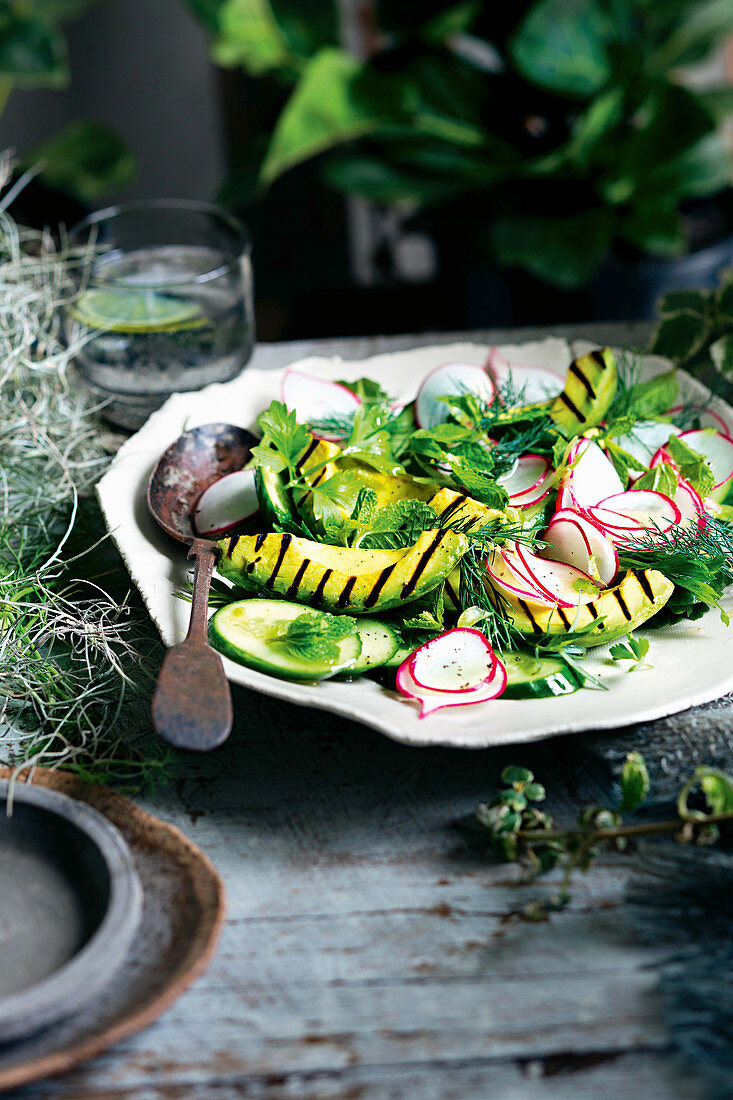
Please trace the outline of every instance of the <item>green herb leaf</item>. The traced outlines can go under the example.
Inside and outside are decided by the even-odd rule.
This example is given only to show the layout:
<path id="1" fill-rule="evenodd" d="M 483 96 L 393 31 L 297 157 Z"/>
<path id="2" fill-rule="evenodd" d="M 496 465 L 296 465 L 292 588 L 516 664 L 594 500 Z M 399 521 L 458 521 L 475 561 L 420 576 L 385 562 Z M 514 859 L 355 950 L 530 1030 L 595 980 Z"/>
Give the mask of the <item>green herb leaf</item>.
<path id="1" fill-rule="evenodd" d="M 298 459 L 308 446 L 312 438 L 306 427 L 298 423 L 295 411 L 288 411 L 286 405 L 279 401 L 273 401 L 258 419 L 258 424 L 263 436 L 261 443 L 252 449 L 252 454 L 258 464 L 267 466 L 278 471 L 287 469 L 292 479 L 296 475 L 296 464 Z"/>
<path id="2" fill-rule="evenodd" d="M 733 779 L 725 773 L 716 769 L 701 766 L 696 769 L 695 774 L 705 795 L 710 813 L 721 813 L 733 810 Z"/>
<path id="3" fill-rule="evenodd" d="M 636 638 L 632 634 L 628 634 L 624 640 L 610 647 L 610 655 L 614 661 L 628 660 L 633 662 L 633 668 L 638 667 L 648 653 L 650 643 L 648 639 L 644 638 Z"/>
<path id="4" fill-rule="evenodd" d="M 713 488 L 715 481 L 712 471 L 703 456 L 696 452 L 677 436 L 672 435 L 666 445 L 666 449 L 671 458 L 679 469 L 680 473 L 697 491 L 702 498 L 706 497 Z"/>
<path id="5" fill-rule="evenodd" d="M 375 513 L 370 521 L 369 528 L 359 539 L 359 545 L 367 549 L 394 549 L 405 548 L 413 545 L 421 533 L 437 526 L 438 522 L 435 511 L 425 502 L 414 499 L 396 500 Z"/>
<path id="6" fill-rule="evenodd" d="M 293 656 L 306 661 L 318 661 L 333 662 L 337 660 L 339 655 L 338 643 L 356 633 L 357 625 L 355 618 L 344 616 L 336 616 L 318 612 L 304 612 L 289 624 L 285 634 L 273 640 L 272 644 L 282 647 Z"/>
<path id="7" fill-rule="evenodd" d="M 673 466 L 665 462 L 661 462 L 638 478 L 634 485 L 634 490 L 651 490 L 661 493 L 670 497 L 674 497 L 678 484 L 677 475 Z"/>

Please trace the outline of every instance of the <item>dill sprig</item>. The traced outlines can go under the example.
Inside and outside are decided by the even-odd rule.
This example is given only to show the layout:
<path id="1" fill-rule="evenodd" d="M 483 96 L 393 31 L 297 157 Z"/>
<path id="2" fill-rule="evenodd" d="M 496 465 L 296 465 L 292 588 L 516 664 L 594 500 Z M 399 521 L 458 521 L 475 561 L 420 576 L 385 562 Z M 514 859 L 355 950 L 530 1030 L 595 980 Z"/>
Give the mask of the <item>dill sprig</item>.
<path id="1" fill-rule="evenodd" d="M 657 569 L 697 601 L 710 606 L 718 606 L 725 587 L 733 582 L 733 528 L 710 515 L 702 515 L 702 525 L 691 524 L 684 528 L 676 525 L 668 531 L 655 530 L 647 532 L 638 538 L 626 540 L 618 546 L 619 564 L 621 569 L 648 568 Z"/>

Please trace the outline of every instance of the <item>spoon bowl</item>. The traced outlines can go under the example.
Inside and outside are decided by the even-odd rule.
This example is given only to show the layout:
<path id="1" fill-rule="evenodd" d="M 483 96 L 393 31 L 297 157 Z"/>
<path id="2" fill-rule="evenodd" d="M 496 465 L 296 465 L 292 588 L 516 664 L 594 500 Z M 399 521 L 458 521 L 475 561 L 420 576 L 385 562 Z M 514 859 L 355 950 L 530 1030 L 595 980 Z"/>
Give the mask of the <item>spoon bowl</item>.
<path id="1" fill-rule="evenodd" d="M 185 641 L 167 651 L 160 671 L 151 709 L 154 727 L 165 740 L 177 747 L 197 751 L 209 751 L 224 742 L 231 731 L 233 720 L 231 695 L 221 658 L 207 643 L 208 596 L 211 578 L 219 553 L 216 541 L 196 536 L 193 520 L 194 509 L 201 494 L 220 478 L 244 468 L 257 439 L 249 431 L 226 423 L 215 423 L 191 429 L 179 437 L 162 455 L 151 475 L 147 493 L 148 507 L 155 520 L 168 535 L 190 547 L 188 557 L 195 561 L 190 623 Z"/>
<path id="2" fill-rule="evenodd" d="M 147 494 L 148 508 L 159 525 L 174 539 L 190 544 L 196 536 L 192 518 L 198 498 L 212 484 L 225 475 L 242 469 L 249 460 L 251 448 L 259 441 L 249 431 L 230 424 L 216 423 L 193 428 L 183 433 L 161 456 L 150 478 Z"/>

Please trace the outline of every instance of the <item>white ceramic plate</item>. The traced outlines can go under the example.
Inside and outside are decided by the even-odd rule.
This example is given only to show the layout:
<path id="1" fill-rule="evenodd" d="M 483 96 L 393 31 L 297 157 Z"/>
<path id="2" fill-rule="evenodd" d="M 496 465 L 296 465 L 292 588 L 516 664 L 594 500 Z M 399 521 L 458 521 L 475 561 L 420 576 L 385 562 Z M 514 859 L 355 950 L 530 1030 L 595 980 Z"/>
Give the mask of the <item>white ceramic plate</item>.
<path id="1" fill-rule="evenodd" d="M 608 691 L 585 688 L 572 695 L 546 700 L 511 701 L 502 699 L 464 708 L 454 708 L 419 719 L 417 705 L 365 678 L 352 683 L 328 681 L 313 685 L 292 684 L 223 660 L 230 681 L 303 706 L 325 709 L 362 722 L 400 741 L 418 745 L 436 744 L 475 748 L 540 739 L 553 734 L 614 727 L 665 716 L 733 691 L 733 632 L 724 627 L 716 610 L 697 621 L 649 631 L 652 639 L 648 660 L 654 666 L 629 673 L 608 658 L 605 649 L 596 649 L 588 667 L 606 683 Z M 211 386 L 196 393 L 175 395 L 124 445 L 97 490 L 109 530 L 166 644 L 177 644 L 185 636 L 189 606 L 173 594 L 184 587 L 187 575 L 186 553 L 162 533 L 147 513 L 145 494 L 148 477 L 160 454 L 187 428 L 218 420 L 254 429 L 256 417 L 278 395 L 282 371 L 247 370 L 231 383 Z M 311 358 L 297 363 L 301 369 L 328 379 L 355 379 L 363 375 L 376 379 L 392 394 L 412 397 L 421 378 L 433 367 L 452 361 L 485 362 L 487 348 L 482 345 L 466 343 L 413 349 L 346 363 L 339 358 Z M 564 372 L 572 358 L 592 345 L 554 339 L 500 348 L 510 360 L 549 366 Z M 681 375 L 682 398 L 709 400 L 708 392 L 694 379 Z M 665 361 L 649 357 L 643 370 L 648 377 L 669 367 Z M 712 405 L 733 429 L 733 410 L 717 399 Z M 733 587 L 724 603 L 733 612 Z"/>

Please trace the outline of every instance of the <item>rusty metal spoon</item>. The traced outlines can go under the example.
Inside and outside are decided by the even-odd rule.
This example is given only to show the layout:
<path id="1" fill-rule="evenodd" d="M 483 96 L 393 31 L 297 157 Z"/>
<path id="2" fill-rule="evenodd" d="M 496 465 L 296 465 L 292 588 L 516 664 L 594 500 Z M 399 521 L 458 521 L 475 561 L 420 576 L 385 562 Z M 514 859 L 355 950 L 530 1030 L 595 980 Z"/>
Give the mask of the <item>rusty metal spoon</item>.
<path id="1" fill-rule="evenodd" d="M 152 718 L 155 729 L 166 741 L 179 748 L 206 752 L 217 747 L 230 735 L 233 719 L 231 694 L 220 656 L 208 645 L 207 632 L 208 596 L 211 578 L 218 556 L 217 542 L 196 536 L 192 518 L 195 506 L 202 492 L 223 475 L 242 469 L 249 459 L 251 447 L 258 441 L 249 431 L 224 423 L 214 423 L 191 429 L 179 437 L 160 458 L 150 478 L 147 494 L 148 507 L 154 518 L 167 534 L 190 547 L 188 557 L 195 561 L 192 602 L 188 633 L 184 641 L 168 650 L 162 664 L 152 702 Z"/>

